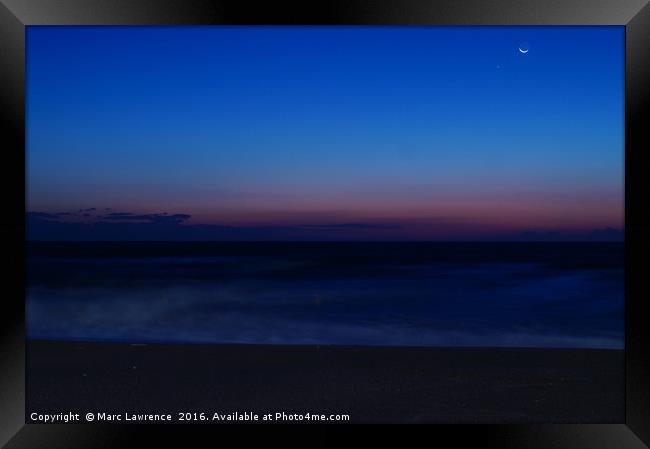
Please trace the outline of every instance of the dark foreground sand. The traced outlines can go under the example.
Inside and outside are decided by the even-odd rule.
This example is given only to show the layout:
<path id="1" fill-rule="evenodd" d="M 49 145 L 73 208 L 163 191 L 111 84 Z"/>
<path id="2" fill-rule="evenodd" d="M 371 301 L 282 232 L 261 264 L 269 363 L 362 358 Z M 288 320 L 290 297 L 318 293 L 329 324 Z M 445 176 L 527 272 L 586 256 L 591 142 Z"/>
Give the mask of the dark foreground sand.
<path id="1" fill-rule="evenodd" d="M 27 413 L 63 412 L 168 413 L 184 412 L 229 413 L 347 413 L 353 422 L 501 422 L 610 423 L 624 422 L 624 352 L 614 350 L 546 349 L 409 348 L 224 345 L 135 345 L 107 343 L 81 343 L 28 341 L 27 366 Z"/>

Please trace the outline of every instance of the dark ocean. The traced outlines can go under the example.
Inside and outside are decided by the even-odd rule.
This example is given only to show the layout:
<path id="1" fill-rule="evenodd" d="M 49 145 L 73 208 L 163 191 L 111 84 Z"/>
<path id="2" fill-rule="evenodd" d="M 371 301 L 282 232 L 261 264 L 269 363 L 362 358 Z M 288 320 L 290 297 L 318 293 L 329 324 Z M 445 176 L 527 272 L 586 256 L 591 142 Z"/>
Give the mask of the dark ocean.
<path id="1" fill-rule="evenodd" d="M 624 268 L 623 242 L 592 243 L 303 243 L 223 243 L 203 242 L 161 243 L 28 243 L 27 249 L 27 330 L 29 339 L 124 341 L 134 343 L 159 342 L 444 346 L 475 346 L 624 348 Z"/>

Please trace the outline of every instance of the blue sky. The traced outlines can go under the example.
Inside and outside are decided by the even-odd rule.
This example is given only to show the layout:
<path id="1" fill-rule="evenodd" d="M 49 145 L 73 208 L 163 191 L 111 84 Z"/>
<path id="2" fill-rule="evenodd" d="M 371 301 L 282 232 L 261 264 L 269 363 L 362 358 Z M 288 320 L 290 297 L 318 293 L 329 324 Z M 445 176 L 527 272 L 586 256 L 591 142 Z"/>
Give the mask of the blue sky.
<path id="1" fill-rule="evenodd" d="M 104 222 L 107 210 L 138 215 L 181 214 L 189 216 L 175 226 L 210 225 L 260 229 L 269 227 L 367 225 L 322 232 L 322 237 L 364 238 L 370 232 L 374 238 L 491 238 L 531 231 L 575 234 L 623 226 L 624 96 L 624 31 L 622 27 L 27 27 L 27 211 L 57 214 L 59 221 Z M 95 208 L 86 218 L 76 210 Z"/>

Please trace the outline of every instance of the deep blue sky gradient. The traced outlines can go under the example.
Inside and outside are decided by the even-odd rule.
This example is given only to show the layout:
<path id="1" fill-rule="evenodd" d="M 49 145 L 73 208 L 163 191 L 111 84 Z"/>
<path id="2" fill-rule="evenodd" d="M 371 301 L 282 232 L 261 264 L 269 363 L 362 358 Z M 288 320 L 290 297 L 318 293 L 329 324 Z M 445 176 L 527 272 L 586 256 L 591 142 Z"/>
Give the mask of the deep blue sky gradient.
<path id="1" fill-rule="evenodd" d="M 243 227 L 324 225 L 323 238 L 343 235 L 331 225 L 361 224 L 370 226 L 347 227 L 344 237 L 364 238 L 372 228 L 374 237 L 442 239 L 518 235 L 525 231 L 576 233 L 623 226 L 624 95 L 624 31 L 622 27 L 27 27 L 27 211 L 61 213 L 96 207 L 90 217 L 67 216 L 76 221 L 102 221 L 104 209 L 135 214 L 186 214 L 192 216 L 176 226 L 204 224 Z M 524 42 L 531 50 L 525 55 L 517 50 Z"/>

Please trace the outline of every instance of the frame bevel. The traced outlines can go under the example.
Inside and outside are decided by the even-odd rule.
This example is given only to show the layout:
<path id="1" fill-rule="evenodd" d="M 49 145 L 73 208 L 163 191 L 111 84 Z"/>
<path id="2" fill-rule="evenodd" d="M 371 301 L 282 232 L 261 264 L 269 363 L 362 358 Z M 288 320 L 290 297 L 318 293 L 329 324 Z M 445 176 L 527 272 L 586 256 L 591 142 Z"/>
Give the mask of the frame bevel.
<path id="1" fill-rule="evenodd" d="M 647 297 L 650 292 L 650 276 L 646 274 L 647 256 L 650 252 L 650 209 L 644 194 L 648 190 L 650 167 L 650 143 L 648 138 L 650 77 L 650 6 L 646 0 L 550 0 L 542 3 L 532 0 L 439 0 L 435 1 L 415 0 L 347 0 L 306 2 L 234 0 L 69 0 L 0 0 L 0 91 L 3 149 L 0 153 L 5 213 L 0 221 L 0 236 L 3 252 L 0 282 L 5 288 L 0 319 L 0 445 L 16 434 L 7 447 L 18 448 L 124 447 L 128 444 L 149 446 L 152 433 L 182 441 L 189 436 L 185 426 L 172 426 L 175 431 L 157 426 L 60 425 L 54 426 L 25 425 L 25 353 L 24 310 L 25 118 L 24 97 L 25 27 L 31 25 L 280 24 L 462 25 L 622 25 L 626 26 L 625 229 L 626 272 L 626 422 L 621 424 L 597 425 L 515 425 L 473 426 L 470 433 L 467 425 L 432 427 L 434 438 L 445 437 L 486 447 L 513 448 L 641 448 L 650 443 L 650 315 Z M 215 435 L 214 426 L 194 426 L 192 436 Z"/>

